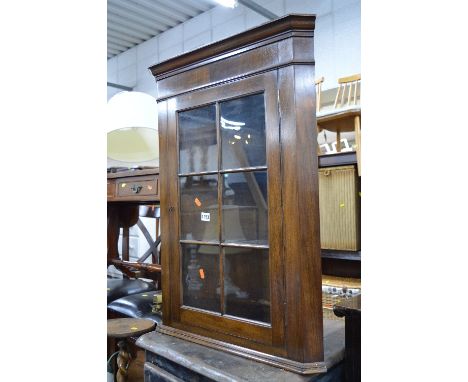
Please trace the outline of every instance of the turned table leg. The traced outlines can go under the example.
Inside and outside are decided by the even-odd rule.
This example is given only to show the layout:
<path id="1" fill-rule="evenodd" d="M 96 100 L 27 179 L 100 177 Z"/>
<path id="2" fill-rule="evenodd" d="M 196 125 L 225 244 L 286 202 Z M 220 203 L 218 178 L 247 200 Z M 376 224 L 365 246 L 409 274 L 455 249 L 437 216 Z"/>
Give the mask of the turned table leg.
<path id="1" fill-rule="evenodd" d="M 119 352 L 117 359 L 117 366 L 118 368 L 116 378 L 118 382 L 126 382 L 128 375 L 128 370 L 131 360 L 131 356 L 128 350 L 127 343 L 125 339 L 118 342 Z"/>

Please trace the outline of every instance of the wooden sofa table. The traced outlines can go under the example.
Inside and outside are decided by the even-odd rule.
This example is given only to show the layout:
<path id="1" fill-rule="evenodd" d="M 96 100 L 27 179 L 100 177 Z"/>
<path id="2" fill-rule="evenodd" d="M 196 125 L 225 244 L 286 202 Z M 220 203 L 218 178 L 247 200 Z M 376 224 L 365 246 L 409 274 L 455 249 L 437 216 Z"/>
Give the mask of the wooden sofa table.
<path id="1" fill-rule="evenodd" d="M 107 184 L 107 266 L 112 265 L 124 274 L 124 276 L 135 280 L 108 280 L 108 303 L 119 298 L 134 294 L 157 290 L 160 285 L 160 270 L 158 248 L 160 242 L 159 213 L 159 168 L 132 169 L 112 172 L 108 168 Z M 149 249 L 135 261 L 130 261 L 130 230 L 137 228 L 148 242 Z M 156 218 L 156 231 L 154 240 L 142 218 Z M 144 278 L 154 280 L 153 286 L 147 283 L 137 278 Z M 121 236 L 121 249 L 119 252 L 119 240 Z M 152 261 L 148 264 L 147 259 L 151 256 Z"/>
<path id="2" fill-rule="evenodd" d="M 143 202 L 148 201 L 150 202 L 159 201 L 159 168 L 155 167 L 141 170 L 138 169 L 118 172 L 109 172 L 107 175 L 107 198 L 108 202 Z"/>

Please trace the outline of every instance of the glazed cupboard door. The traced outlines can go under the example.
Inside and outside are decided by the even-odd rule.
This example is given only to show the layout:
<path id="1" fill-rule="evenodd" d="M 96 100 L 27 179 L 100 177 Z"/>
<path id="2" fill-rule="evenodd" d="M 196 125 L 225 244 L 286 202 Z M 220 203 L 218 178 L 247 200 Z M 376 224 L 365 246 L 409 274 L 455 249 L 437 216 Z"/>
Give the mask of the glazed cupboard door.
<path id="1" fill-rule="evenodd" d="M 284 319 L 281 307 L 284 292 L 281 244 L 280 134 L 278 113 L 277 70 L 238 81 L 184 94 L 159 103 L 161 155 L 161 184 L 167 188 L 161 201 L 163 208 L 167 205 L 168 215 L 163 252 L 163 267 L 169 271 L 163 274 L 163 292 L 170 294 L 170 305 L 165 306 L 164 324 L 219 340 L 250 347 L 262 351 L 268 348 L 270 352 L 283 356 L 284 338 Z"/>

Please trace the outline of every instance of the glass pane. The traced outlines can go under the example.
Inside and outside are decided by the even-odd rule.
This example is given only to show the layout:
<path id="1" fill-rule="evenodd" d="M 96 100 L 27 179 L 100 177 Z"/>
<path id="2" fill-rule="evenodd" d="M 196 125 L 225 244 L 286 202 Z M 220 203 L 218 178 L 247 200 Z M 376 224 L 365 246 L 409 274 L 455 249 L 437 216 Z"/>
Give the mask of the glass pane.
<path id="1" fill-rule="evenodd" d="M 222 208 L 223 228 L 222 240 L 226 242 L 231 242 L 268 245 L 268 209 L 267 186 L 267 171 L 255 171 L 253 172 L 231 173 L 223 175 L 223 204 Z"/>
<path id="2" fill-rule="evenodd" d="M 204 175 L 200 176 L 195 176 L 179 177 L 180 186 L 181 238 L 183 240 L 215 241 L 219 243 L 218 210 L 218 175 Z"/>
<path id="3" fill-rule="evenodd" d="M 179 173 L 186 173 L 210 171 L 214 171 L 218 170 L 217 142 L 216 125 L 216 108 L 214 104 L 179 113 Z"/>
<path id="4" fill-rule="evenodd" d="M 230 169 L 257 166 L 266 166 L 266 160 L 265 117 L 264 100 L 263 93 L 236 99 L 220 103 L 222 151 L 222 169 Z"/>
<path id="5" fill-rule="evenodd" d="M 220 295 L 219 272 L 219 246 L 181 244 L 183 260 L 182 274 L 183 290 L 183 304 L 187 306 L 208 310 L 220 313 Z"/>
<path id="6" fill-rule="evenodd" d="M 225 257 L 224 268 L 224 285 L 225 307 L 225 314 L 263 322 L 270 323 L 270 300 L 269 277 L 269 268 L 268 249 L 237 248 L 227 247 L 224 250 Z"/>

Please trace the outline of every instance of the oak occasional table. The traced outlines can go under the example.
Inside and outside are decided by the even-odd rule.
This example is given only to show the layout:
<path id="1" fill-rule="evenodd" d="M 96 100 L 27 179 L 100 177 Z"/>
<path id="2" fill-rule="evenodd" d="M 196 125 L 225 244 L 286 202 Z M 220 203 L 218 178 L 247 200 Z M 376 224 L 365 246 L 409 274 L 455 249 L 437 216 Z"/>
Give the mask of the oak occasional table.
<path id="1" fill-rule="evenodd" d="M 152 320 L 135 318 L 120 318 L 116 319 L 109 319 L 107 322 L 107 336 L 113 338 L 122 339 L 118 342 L 119 352 L 117 359 L 117 364 L 118 368 L 116 377 L 118 382 L 122 382 L 127 381 L 128 369 L 131 359 L 127 344 L 127 338 L 140 335 L 154 330 L 155 324 Z"/>

